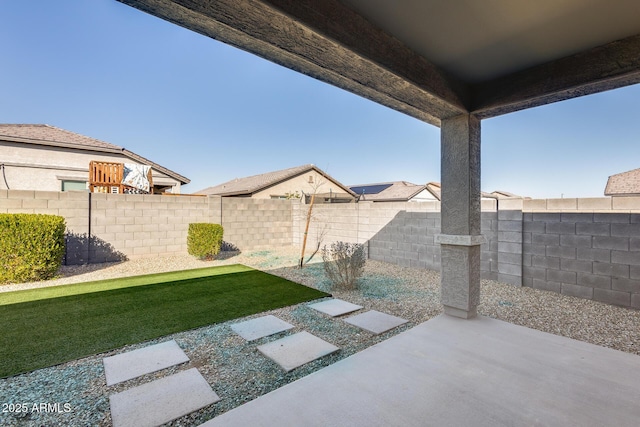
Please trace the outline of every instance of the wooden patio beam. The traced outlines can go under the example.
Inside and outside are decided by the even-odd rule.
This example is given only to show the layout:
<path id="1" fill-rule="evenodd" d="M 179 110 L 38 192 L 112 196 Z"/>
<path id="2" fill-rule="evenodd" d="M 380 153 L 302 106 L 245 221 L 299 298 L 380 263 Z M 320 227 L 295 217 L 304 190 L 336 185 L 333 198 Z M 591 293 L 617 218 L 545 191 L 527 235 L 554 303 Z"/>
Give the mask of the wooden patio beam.
<path id="1" fill-rule="evenodd" d="M 478 84 L 472 87 L 472 104 L 470 110 L 481 119 L 488 118 L 516 111 L 617 88 L 633 84 L 640 83 L 640 34 L 538 66 L 484 83 Z"/>
<path id="2" fill-rule="evenodd" d="M 276 63 L 346 90 L 434 125 L 440 126 L 440 120 L 466 113 L 468 101 L 467 86 L 441 70 L 391 36 L 374 26 L 355 12 L 336 0 L 218 0 L 214 1 L 194 0 L 117 0 L 136 8 L 199 33 L 250 52 Z"/>

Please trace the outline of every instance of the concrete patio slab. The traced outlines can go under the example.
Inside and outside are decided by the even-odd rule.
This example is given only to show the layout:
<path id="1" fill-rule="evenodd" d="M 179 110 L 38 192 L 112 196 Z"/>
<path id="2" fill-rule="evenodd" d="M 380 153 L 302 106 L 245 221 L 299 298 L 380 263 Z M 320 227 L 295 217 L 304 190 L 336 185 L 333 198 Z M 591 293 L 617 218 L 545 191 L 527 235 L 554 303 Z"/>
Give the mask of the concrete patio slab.
<path id="1" fill-rule="evenodd" d="M 334 317 L 342 315 L 356 311 L 363 307 L 343 300 L 337 299 L 332 299 L 330 300 L 324 301 L 308 305 L 309 307 L 316 310 Z"/>
<path id="2" fill-rule="evenodd" d="M 343 426 L 532 426 L 637 426 L 640 416 L 640 356 L 633 355 L 483 317 L 466 320 L 443 315 L 415 327 L 226 413 L 204 424 L 208 427 L 225 426 Z"/>
<path id="3" fill-rule="evenodd" d="M 272 315 L 265 316 L 231 325 L 231 329 L 246 340 L 251 341 L 267 336 L 288 330 L 293 328 L 294 326 Z"/>
<path id="4" fill-rule="evenodd" d="M 193 368 L 110 396 L 111 415 L 114 427 L 135 427 L 158 426 L 221 400 L 195 367 Z"/>
<path id="5" fill-rule="evenodd" d="M 355 326 L 373 333 L 377 335 L 387 331 L 408 322 L 407 320 L 391 315 L 373 310 L 361 314 L 344 319 L 344 321 Z"/>
<path id="6" fill-rule="evenodd" d="M 174 340 L 169 341 L 109 357 L 104 358 L 103 361 L 107 385 L 109 386 L 146 374 L 154 372 L 182 363 L 189 361 L 187 356 Z"/>
<path id="7" fill-rule="evenodd" d="M 286 371 L 288 372 L 298 367 L 339 350 L 339 348 L 305 331 L 298 333 L 267 344 L 263 345 L 257 347 L 259 351 L 282 367 Z"/>

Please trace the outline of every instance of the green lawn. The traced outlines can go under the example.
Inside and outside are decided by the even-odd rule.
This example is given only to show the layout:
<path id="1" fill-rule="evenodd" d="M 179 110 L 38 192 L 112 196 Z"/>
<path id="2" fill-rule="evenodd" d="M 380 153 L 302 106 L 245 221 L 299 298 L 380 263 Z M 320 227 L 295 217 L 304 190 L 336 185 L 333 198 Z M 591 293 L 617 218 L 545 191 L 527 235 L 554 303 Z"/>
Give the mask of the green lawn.
<path id="1" fill-rule="evenodd" d="M 35 290 L 0 293 L 0 320 L 3 330 L 0 336 L 0 378 L 56 364 L 166 335 L 323 297 L 327 294 L 266 273 L 243 266 L 235 265 L 102 281 Z"/>

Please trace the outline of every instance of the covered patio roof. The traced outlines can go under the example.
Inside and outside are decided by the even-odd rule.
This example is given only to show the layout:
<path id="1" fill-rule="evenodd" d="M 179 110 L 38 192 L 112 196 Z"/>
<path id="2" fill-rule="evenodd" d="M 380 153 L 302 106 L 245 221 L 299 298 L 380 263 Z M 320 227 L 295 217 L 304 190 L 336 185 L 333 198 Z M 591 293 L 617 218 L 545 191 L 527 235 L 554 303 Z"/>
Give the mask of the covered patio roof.
<path id="1" fill-rule="evenodd" d="M 441 120 L 469 112 L 482 119 L 578 96 L 602 91 L 640 82 L 640 4 L 635 0 L 543 0 L 532 2 L 456 0 L 452 1 L 394 0 L 203 0 L 118 0 L 146 12 L 352 92 L 432 124 L 439 125 Z"/>

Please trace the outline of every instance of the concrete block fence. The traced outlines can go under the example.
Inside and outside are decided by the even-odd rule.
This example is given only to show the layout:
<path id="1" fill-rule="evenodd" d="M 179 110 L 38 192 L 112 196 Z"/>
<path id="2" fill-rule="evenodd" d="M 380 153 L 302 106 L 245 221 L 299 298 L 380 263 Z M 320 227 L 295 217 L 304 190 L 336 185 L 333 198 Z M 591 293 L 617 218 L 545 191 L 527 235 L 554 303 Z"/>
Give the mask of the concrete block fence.
<path id="1" fill-rule="evenodd" d="M 640 197 L 623 198 L 583 199 L 562 199 L 543 201 L 525 201 L 523 213 L 523 256 L 522 280 L 523 285 L 617 305 L 640 308 Z"/>
<path id="2" fill-rule="evenodd" d="M 481 230 L 484 240 L 481 250 L 481 277 L 518 286 L 522 285 L 627 307 L 640 308 L 640 197 L 620 198 L 552 199 L 536 200 L 482 200 Z M 324 243 L 340 240 L 366 244 L 369 258 L 409 267 L 440 269 L 440 248 L 435 242 L 435 236 L 440 233 L 440 203 L 380 203 L 366 202 L 353 205 L 321 205 L 314 207 L 315 216 L 310 228 L 307 247 L 314 247 L 320 229 L 325 226 Z M 306 209 L 305 205 L 293 205 L 293 242 L 298 246 L 301 241 Z"/>
<path id="3" fill-rule="evenodd" d="M 328 204 L 314 206 L 308 235 L 307 248 L 316 248 L 319 236 L 322 236 L 322 246 L 338 240 L 365 244 L 369 258 L 403 266 L 438 270 L 440 266 L 440 245 L 435 243 L 435 236 L 440 233 L 440 202 L 386 203 L 363 202 L 355 204 Z M 495 201 L 483 201 L 482 232 L 486 242 L 482 245 L 481 264 L 483 278 L 498 280 L 499 273 L 498 252 L 498 214 Z M 293 205 L 293 245 L 301 245 L 308 206 Z"/>
<path id="4" fill-rule="evenodd" d="M 482 200 L 481 230 L 484 240 L 481 250 L 481 277 L 518 286 L 522 285 L 633 308 L 640 308 L 640 197 L 611 198 L 520 200 Z M 121 259 L 186 253 L 187 224 L 194 222 L 210 222 L 222 224 L 225 230 L 225 240 L 243 250 L 291 246 L 301 247 L 308 206 L 297 201 L 185 196 L 90 194 L 83 192 L 52 192 L 0 190 L 0 212 L 57 214 L 65 217 L 68 229 L 66 263 L 71 264 L 103 262 Z M 318 240 L 322 246 L 339 240 L 365 244 L 370 258 L 409 267 L 432 269 L 440 269 L 440 249 L 434 238 L 440 233 L 440 204 L 435 202 L 391 203 L 323 204 L 314 206 L 307 238 L 307 256 L 317 247 Z"/>
<path id="5" fill-rule="evenodd" d="M 35 213 L 59 215 L 65 217 L 67 226 L 67 252 L 65 258 L 65 264 L 99 263 L 124 259 L 187 253 L 186 239 L 189 223 L 208 222 L 223 224 L 224 229 L 224 240 L 246 250 L 291 244 L 291 201 L 234 199 L 215 197 L 106 194 L 81 192 L 53 192 L 0 190 L 0 213 Z"/>

